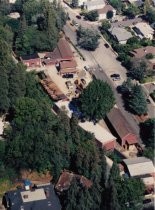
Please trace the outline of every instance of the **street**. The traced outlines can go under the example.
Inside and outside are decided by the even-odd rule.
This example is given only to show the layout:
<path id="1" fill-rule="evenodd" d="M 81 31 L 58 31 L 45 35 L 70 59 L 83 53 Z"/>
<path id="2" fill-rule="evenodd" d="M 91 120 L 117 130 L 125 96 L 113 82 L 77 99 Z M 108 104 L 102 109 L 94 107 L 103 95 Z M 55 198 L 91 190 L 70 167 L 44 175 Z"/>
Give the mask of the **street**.
<path id="1" fill-rule="evenodd" d="M 138 127 L 137 123 L 131 114 L 126 111 L 123 106 L 123 102 L 120 94 L 117 93 L 116 88 L 117 86 L 122 84 L 122 82 L 126 80 L 126 69 L 122 66 L 120 62 L 116 60 L 116 56 L 111 49 L 107 48 L 104 46 L 105 42 L 103 39 L 100 39 L 100 43 L 98 48 L 93 52 L 87 51 L 80 48 L 78 48 L 80 51 L 84 56 L 86 60 L 84 65 L 87 66 L 98 66 L 98 64 L 101 68 L 100 70 L 97 68 L 92 72 L 95 76 L 98 79 L 102 79 L 100 80 L 106 81 L 110 84 L 114 92 L 115 97 L 117 106 L 119 107 L 126 120 L 128 121 L 135 134 L 139 137 L 139 125 Z M 69 21 L 64 27 L 64 31 L 67 37 L 69 37 L 72 42 L 76 45 L 77 44 L 76 37 L 76 31 L 72 29 L 72 26 L 70 26 Z M 84 27 L 89 27 L 87 22 L 87 26 L 86 26 L 86 22 L 83 20 L 78 20 L 75 13 L 73 13 L 71 9 L 66 9 L 69 14 L 70 18 L 75 20 Z M 111 73 L 112 75 L 114 73 L 119 73 L 121 77 L 121 81 L 113 81 L 110 77 Z M 141 143 L 140 139 L 140 137 L 139 140 Z"/>

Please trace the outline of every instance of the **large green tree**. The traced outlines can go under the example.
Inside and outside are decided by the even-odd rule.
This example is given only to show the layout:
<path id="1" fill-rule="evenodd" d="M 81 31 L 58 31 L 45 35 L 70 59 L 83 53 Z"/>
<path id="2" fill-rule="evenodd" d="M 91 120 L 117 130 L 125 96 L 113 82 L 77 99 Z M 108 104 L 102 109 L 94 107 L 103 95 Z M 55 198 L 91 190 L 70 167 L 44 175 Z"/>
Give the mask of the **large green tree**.
<path id="1" fill-rule="evenodd" d="M 86 87 L 88 88 L 84 89 L 79 98 L 80 104 L 81 102 L 80 109 L 81 111 L 87 119 L 94 120 L 98 121 L 99 120 L 105 117 L 106 115 L 114 105 L 115 101 L 113 93 L 111 88 L 107 83 L 100 80 L 94 80 Z"/>
<path id="2" fill-rule="evenodd" d="M 99 43 L 99 36 L 98 32 L 92 29 L 85 29 L 80 26 L 77 31 L 77 38 L 78 44 L 80 47 L 85 49 L 89 51 L 93 51 L 98 47 Z"/>
<path id="3" fill-rule="evenodd" d="M 131 111 L 138 115 L 146 114 L 147 112 L 147 104 L 145 95 L 141 87 L 142 86 L 136 85 L 134 85 L 131 92 L 131 96 L 130 94 L 129 97 L 127 101 L 128 101 L 128 106 L 130 110 L 131 108 Z"/>
<path id="4" fill-rule="evenodd" d="M 97 10 L 93 10 L 91 11 L 90 11 L 84 14 L 84 18 L 87 20 L 92 21 L 97 21 L 99 14 L 98 16 L 98 11 Z"/>

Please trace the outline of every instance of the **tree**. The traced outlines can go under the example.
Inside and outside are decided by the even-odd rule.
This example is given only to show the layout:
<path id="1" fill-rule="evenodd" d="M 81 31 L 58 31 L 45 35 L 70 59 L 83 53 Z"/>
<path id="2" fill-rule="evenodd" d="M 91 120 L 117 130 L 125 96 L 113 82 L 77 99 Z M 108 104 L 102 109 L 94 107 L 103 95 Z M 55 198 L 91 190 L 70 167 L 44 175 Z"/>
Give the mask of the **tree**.
<path id="1" fill-rule="evenodd" d="M 154 148 L 154 144 L 155 130 L 155 118 L 151 119 L 149 119 L 146 121 L 142 123 L 140 123 L 140 135 L 142 139 L 142 140 L 147 147 L 151 147 Z"/>
<path id="2" fill-rule="evenodd" d="M 110 4 L 115 8 L 119 11 L 117 12 L 121 12 L 122 6 L 122 2 L 119 0 L 110 0 Z"/>
<path id="3" fill-rule="evenodd" d="M 113 15 L 113 11 L 110 10 L 108 11 L 106 17 L 107 15 L 107 19 L 112 19 Z"/>
<path id="4" fill-rule="evenodd" d="M 80 47 L 85 49 L 89 51 L 93 51 L 97 48 L 99 44 L 98 39 L 99 41 L 99 36 L 97 31 L 90 29 L 85 29 L 81 27 L 79 27 L 77 31 L 77 38 L 78 44 Z"/>
<path id="5" fill-rule="evenodd" d="M 148 67 L 147 68 L 147 63 L 143 60 L 139 60 L 135 59 L 137 60 L 133 60 L 131 65 L 131 69 L 129 71 L 130 76 L 134 79 L 139 80 L 141 82 L 142 82 L 144 78 L 147 73 Z"/>
<path id="6" fill-rule="evenodd" d="M 129 17 L 130 18 L 134 18 L 139 12 L 138 6 L 137 8 L 136 6 L 132 4 L 133 5 L 131 5 L 124 11 L 125 15 Z"/>
<path id="7" fill-rule="evenodd" d="M 87 119 L 93 120 L 97 121 L 105 117 L 106 115 L 114 105 L 115 101 L 111 87 L 105 82 L 104 82 L 100 80 L 94 80 L 86 87 L 88 88 L 84 89 L 79 98 L 80 104 L 81 102 L 80 109 L 81 111 Z"/>
<path id="8" fill-rule="evenodd" d="M 153 8 L 149 8 L 147 12 L 146 11 L 146 16 L 147 20 L 151 23 L 155 22 L 155 10 Z"/>
<path id="9" fill-rule="evenodd" d="M 90 11 L 84 14 L 84 18 L 87 20 L 92 21 L 97 21 L 98 17 L 99 17 L 98 12 L 97 10 L 93 10 L 91 11 Z"/>
<path id="10" fill-rule="evenodd" d="M 108 20 L 103 20 L 101 24 L 101 25 L 100 29 L 101 33 L 105 34 L 103 33 L 109 30 L 107 29 L 110 29 L 111 25 Z"/>
<path id="11" fill-rule="evenodd" d="M 79 0 L 72 0 L 72 5 L 75 9 L 76 8 L 79 6 Z"/>
<path id="12" fill-rule="evenodd" d="M 138 115 L 146 114 L 147 112 L 147 104 L 146 100 L 145 95 L 141 87 L 142 86 L 136 85 L 134 85 L 132 89 L 131 95 L 129 96 L 128 101 L 128 105 L 132 112 L 133 112 Z"/>

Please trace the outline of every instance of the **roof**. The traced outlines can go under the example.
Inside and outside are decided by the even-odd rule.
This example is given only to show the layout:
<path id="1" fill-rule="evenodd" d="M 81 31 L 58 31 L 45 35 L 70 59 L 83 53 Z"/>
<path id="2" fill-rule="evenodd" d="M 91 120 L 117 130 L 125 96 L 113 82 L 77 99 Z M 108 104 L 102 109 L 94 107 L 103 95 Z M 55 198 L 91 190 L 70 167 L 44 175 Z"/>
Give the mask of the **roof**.
<path id="1" fill-rule="evenodd" d="M 60 67 L 61 69 L 70 68 L 76 68 L 77 66 L 77 64 L 75 60 L 70 60 L 72 61 L 61 61 L 60 63 Z"/>
<path id="2" fill-rule="evenodd" d="M 20 57 L 22 58 L 20 59 L 25 60 L 38 59 L 39 57 L 37 53 L 30 55 L 24 55 Z"/>
<path id="3" fill-rule="evenodd" d="M 94 125 L 94 123 L 92 122 L 87 121 L 83 123 L 79 123 L 80 127 L 81 127 L 88 132 L 92 133 L 93 134 L 94 134 L 96 140 L 97 140 L 104 145 L 105 144 L 112 141 L 116 140 L 116 137 L 115 137 L 106 129 L 98 124 L 98 123 Z"/>
<path id="4" fill-rule="evenodd" d="M 0 117 L 0 135 L 2 135 L 4 130 L 4 125 L 3 118 Z"/>
<path id="5" fill-rule="evenodd" d="M 128 27 L 136 24 L 137 23 L 142 22 L 142 18 L 133 18 L 135 19 L 130 19 L 116 22 L 111 23 L 111 26 L 114 27 L 114 26 L 117 27 Z"/>
<path id="6" fill-rule="evenodd" d="M 105 3 L 104 0 L 91 0 L 93 1 L 88 1 L 85 3 L 87 7 L 92 6 L 97 6 L 95 5 L 99 6 L 97 5 L 103 5 L 104 7 Z"/>
<path id="7" fill-rule="evenodd" d="M 21 16 L 20 15 L 18 12 L 13 12 L 8 15 L 10 18 L 17 19 Z"/>
<path id="8" fill-rule="evenodd" d="M 98 11 L 98 14 L 107 14 L 108 11 L 111 11 L 116 10 L 110 5 L 106 5 L 101 9 L 96 10 Z"/>
<path id="9" fill-rule="evenodd" d="M 146 186 L 150 186 L 155 184 L 155 181 L 153 177 L 152 176 L 148 176 L 150 177 L 141 178 L 143 182 L 145 185 Z"/>
<path id="10" fill-rule="evenodd" d="M 137 58 L 141 58 L 145 57 L 145 55 L 150 53 L 154 55 L 155 55 L 155 47 L 151 46 L 145 46 L 147 47 L 137 48 L 139 49 L 134 49 L 131 53 Z"/>
<path id="11" fill-rule="evenodd" d="M 81 175 L 75 174 L 72 172 L 66 171 L 64 170 L 60 176 L 58 181 L 55 187 L 56 189 L 57 190 L 61 192 L 65 190 L 69 189 L 70 186 L 72 181 L 73 181 L 74 178 L 76 178 L 84 187 L 89 188 L 91 187 L 93 183 L 91 182 L 93 181 L 91 181 L 85 177 Z"/>
<path id="12" fill-rule="evenodd" d="M 109 30 L 110 33 L 117 38 L 118 42 L 123 41 L 125 41 L 132 37 L 132 34 L 125 29 L 124 28 L 116 27 L 111 27 Z"/>
<path id="13" fill-rule="evenodd" d="M 140 30 L 141 33 L 145 36 L 147 36 L 149 34 L 153 35 L 154 34 L 154 30 L 153 29 L 148 23 L 144 22 L 140 22 L 136 24 L 135 23 L 135 27 Z"/>
<path id="14" fill-rule="evenodd" d="M 118 108 L 114 107 L 107 115 L 107 117 L 110 122 L 120 138 L 122 139 L 126 138 L 126 139 L 129 144 L 133 144 L 133 141 L 135 144 L 135 139 L 137 144 L 137 138 L 135 134 L 133 133 L 132 129 L 129 124 L 124 117 L 122 113 Z"/>
<path id="15" fill-rule="evenodd" d="M 73 57 L 73 53 L 69 45 L 69 44 L 65 39 L 61 38 L 58 43 L 57 45 L 62 58 L 71 57 Z"/>
<path id="16" fill-rule="evenodd" d="M 138 176 L 142 176 L 147 174 L 151 174 L 155 172 L 155 169 L 153 164 L 151 160 L 145 157 L 135 157 L 137 158 L 124 159 L 123 161 L 126 165 L 128 169 L 129 173 L 131 177 Z"/>
<path id="17" fill-rule="evenodd" d="M 9 210 L 22 210 L 20 209 L 27 210 L 31 210 L 29 209 L 36 210 L 44 210 L 42 209 L 51 210 L 60 210 L 61 208 L 61 206 L 59 200 L 54 191 L 54 186 L 49 183 L 48 183 L 44 185 L 37 185 L 37 187 L 30 190 L 20 189 L 12 191 L 10 191 L 5 194 L 5 198 L 8 202 L 10 206 Z"/>
<path id="18" fill-rule="evenodd" d="M 87 121 L 86 121 L 82 123 L 78 123 L 80 127 L 84 129 L 84 130 L 88 132 L 93 133 L 96 139 L 97 140 L 103 144 L 103 145 L 109 142 L 116 140 L 116 137 L 115 137 L 106 129 L 97 123 L 96 124 L 95 126 L 94 123 Z M 67 101 L 60 101 L 56 103 L 55 104 L 61 109 L 63 107 L 65 107 L 66 112 L 67 110 L 67 115 L 71 118 L 73 112 L 74 111 L 70 110 L 69 106 L 69 102 Z"/>

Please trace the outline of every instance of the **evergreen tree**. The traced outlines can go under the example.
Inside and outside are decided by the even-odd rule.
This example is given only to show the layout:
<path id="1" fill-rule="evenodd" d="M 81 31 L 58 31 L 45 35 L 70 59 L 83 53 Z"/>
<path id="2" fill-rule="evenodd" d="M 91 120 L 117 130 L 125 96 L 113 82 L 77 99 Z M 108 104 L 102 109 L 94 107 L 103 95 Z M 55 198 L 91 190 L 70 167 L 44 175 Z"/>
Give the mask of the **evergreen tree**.
<path id="1" fill-rule="evenodd" d="M 142 86 L 136 85 L 134 86 L 133 86 L 132 90 L 131 95 L 128 100 L 128 105 L 131 110 L 136 114 L 139 115 L 146 114 L 147 112 L 147 104 L 145 96 L 143 91 L 141 87 Z"/>

